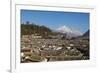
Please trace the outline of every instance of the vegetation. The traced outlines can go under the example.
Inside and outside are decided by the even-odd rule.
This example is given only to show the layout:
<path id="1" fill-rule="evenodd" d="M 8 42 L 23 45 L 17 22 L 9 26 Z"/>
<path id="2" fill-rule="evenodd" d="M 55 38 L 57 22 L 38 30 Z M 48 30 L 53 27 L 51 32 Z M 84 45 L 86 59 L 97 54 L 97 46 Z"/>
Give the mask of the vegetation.
<path id="1" fill-rule="evenodd" d="M 46 38 L 47 37 L 49 36 L 47 35 L 52 35 L 57 33 L 54 33 L 51 29 L 47 27 L 42 25 L 42 26 L 34 24 L 29 24 L 28 22 L 25 24 L 21 24 L 21 35 L 29 35 L 34 34 L 41 35 L 41 36 Z"/>
<path id="2" fill-rule="evenodd" d="M 43 60 L 44 59 L 40 56 L 36 55 L 32 55 L 30 58 L 31 61 L 39 62 Z"/>

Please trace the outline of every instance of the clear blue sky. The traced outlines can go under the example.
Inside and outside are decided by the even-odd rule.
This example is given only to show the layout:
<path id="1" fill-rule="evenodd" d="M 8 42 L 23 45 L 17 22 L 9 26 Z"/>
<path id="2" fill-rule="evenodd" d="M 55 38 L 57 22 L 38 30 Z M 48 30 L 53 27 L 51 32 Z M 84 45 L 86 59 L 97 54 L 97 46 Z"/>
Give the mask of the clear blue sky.
<path id="1" fill-rule="evenodd" d="M 59 27 L 65 25 L 63 26 L 68 26 L 68 27 L 76 29 L 82 32 L 82 33 L 86 32 L 89 28 L 89 13 L 84 13 L 80 12 L 82 13 L 78 12 L 63 12 L 49 11 L 44 11 L 30 10 L 21 10 L 21 23 L 26 23 L 24 22 L 28 21 L 32 23 L 35 23 L 39 25 L 44 25 L 54 30 L 58 28 Z"/>

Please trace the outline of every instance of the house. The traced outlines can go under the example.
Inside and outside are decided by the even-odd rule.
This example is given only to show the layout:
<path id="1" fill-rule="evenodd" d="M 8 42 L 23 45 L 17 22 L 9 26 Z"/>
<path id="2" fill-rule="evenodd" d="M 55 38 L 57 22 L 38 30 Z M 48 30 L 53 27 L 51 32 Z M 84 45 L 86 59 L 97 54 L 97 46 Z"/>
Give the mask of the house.
<path id="1" fill-rule="evenodd" d="M 49 38 L 56 39 L 60 39 L 64 36 L 62 35 L 58 34 L 60 35 L 49 35 Z"/>
<path id="2" fill-rule="evenodd" d="M 30 36 L 34 39 L 39 39 L 43 37 L 39 35 L 37 35 L 31 34 L 33 35 Z"/>

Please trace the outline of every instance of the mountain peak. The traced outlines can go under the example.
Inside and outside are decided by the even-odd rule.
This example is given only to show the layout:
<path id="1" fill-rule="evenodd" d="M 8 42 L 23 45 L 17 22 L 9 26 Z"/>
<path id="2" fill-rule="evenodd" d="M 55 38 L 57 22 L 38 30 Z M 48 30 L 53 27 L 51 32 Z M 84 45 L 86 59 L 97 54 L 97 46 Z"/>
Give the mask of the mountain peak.
<path id="1" fill-rule="evenodd" d="M 61 32 L 64 33 L 72 33 L 72 30 L 68 27 L 64 25 L 60 27 L 56 30 Z"/>
<path id="2" fill-rule="evenodd" d="M 71 29 L 70 27 L 64 25 L 58 28 L 57 29 L 58 32 L 66 34 L 73 37 L 74 36 L 79 36 L 83 34 L 79 31 L 75 29 Z"/>

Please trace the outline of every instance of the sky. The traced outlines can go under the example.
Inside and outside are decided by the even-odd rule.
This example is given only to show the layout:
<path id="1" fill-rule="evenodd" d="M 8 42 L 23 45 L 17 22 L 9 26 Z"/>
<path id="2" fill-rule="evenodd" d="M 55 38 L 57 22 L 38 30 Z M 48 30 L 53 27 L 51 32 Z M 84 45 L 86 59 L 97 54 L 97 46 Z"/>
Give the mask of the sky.
<path id="1" fill-rule="evenodd" d="M 90 14 L 89 13 L 75 12 L 67 12 L 53 11 L 46 11 L 32 10 L 21 10 L 21 23 L 26 23 L 28 20 L 30 23 L 34 23 L 40 25 L 44 25 L 48 27 L 53 30 L 55 30 L 60 27 L 65 26 L 70 28 L 73 29 L 77 30 L 83 33 L 87 31 L 89 28 L 89 16 Z"/>

